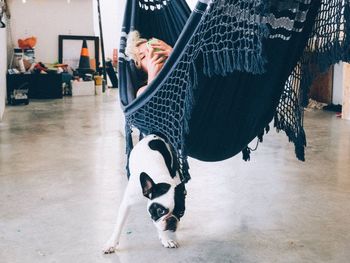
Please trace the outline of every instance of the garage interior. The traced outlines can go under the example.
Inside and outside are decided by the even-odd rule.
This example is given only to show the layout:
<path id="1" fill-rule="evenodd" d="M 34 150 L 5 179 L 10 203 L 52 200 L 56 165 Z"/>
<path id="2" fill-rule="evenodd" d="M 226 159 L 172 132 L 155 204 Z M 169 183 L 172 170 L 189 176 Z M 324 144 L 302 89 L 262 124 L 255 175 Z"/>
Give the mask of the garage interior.
<path id="1" fill-rule="evenodd" d="M 306 162 L 295 159 L 294 147 L 283 133 L 272 129 L 246 163 L 239 155 L 223 161 L 210 163 L 189 158 L 191 179 L 187 185 L 186 213 L 182 219 L 177 234 L 180 247 L 176 249 L 166 249 L 161 246 L 154 227 L 147 213 L 146 202 L 133 208 L 122 234 L 120 246 L 115 254 L 105 255 L 102 250 L 113 229 L 120 203 L 127 183 L 124 129 L 124 117 L 119 102 L 119 91 L 109 77 L 100 93 L 76 95 L 60 93 L 60 98 L 40 98 L 44 93 L 36 93 L 39 97 L 29 99 L 29 104 L 10 105 L 8 98 L 8 64 L 12 58 L 9 29 L 14 40 L 36 36 L 35 61 L 52 64 L 59 58 L 58 36 L 84 36 L 99 37 L 97 4 L 91 0 L 46 1 L 42 0 L 11 1 L 7 3 L 11 11 L 11 25 L 0 29 L 0 111 L 0 262 L 8 263 L 27 262 L 214 262 L 348 262 L 350 237 L 350 65 L 344 62 L 338 63 L 316 78 L 311 89 L 309 107 L 305 109 L 304 126 L 307 135 Z M 102 22 L 105 41 L 106 60 L 112 61 L 118 46 L 125 1 L 103 0 L 101 4 Z M 92 60 L 98 61 L 94 50 L 93 39 L 87 42 Z M 193 9 L 197 0 L 187 1 Z M 80 42 L 72 49 L 80 52 Z M 35 18 L 35 12 L 42 14 Z"/>

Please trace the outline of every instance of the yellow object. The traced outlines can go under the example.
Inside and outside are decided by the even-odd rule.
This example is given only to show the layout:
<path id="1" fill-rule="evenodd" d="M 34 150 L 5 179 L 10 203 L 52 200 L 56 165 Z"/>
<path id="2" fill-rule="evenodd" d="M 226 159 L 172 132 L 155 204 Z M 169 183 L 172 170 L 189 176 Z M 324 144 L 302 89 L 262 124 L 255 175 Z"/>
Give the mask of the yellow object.
<path id="1" fill-rule="evenodd" d="M 95 78 L 95 85 L 100 86 L 102 85 L 102 80 L 103 80 L 101 76 L 95 76 L 94 80 Z"/>

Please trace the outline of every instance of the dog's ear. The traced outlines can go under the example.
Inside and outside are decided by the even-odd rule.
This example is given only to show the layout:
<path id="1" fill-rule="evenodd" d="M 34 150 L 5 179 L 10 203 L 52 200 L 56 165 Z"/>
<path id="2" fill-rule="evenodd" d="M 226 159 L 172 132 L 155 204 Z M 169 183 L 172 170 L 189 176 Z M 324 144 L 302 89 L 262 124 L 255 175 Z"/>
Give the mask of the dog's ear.
<path id="1" fill-rule="evenodd" d="M 156 183 L 152 190 L 152 199 L 156 198 L 165 194 L 168 192 L 171 186 L 170 184 L 166 183 L 158 183 L 157 185 Z"/>
<path id="2" fill-rule="evenodd" d="M 150 199 L 152 199 L 152 188 L 153 188 L 155 184 L 153 180 L 149 177 L 147 173 L 143 172 L 140 175 L 140 181 L 143 193 L 144 196 Z"/>

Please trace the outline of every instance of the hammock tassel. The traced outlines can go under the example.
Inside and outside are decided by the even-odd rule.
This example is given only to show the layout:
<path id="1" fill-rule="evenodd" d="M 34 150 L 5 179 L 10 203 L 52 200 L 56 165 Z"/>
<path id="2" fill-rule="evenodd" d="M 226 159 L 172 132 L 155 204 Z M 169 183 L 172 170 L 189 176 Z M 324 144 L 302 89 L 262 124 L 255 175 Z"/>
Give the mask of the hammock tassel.
<path id="1" fill-rule="evenodd" d="M 244 161 L 250 161 L 250 156 L 251 150 L 248 146 L 246 147 L 242 150 L 243 158 Z"/>
<path id="2" fill-rule="evenodd" d="M 191 66 L 192 72 L 191 76 L 189 80 L 189 84 L 190 85 L 186 86 L 185 107 L 184 113 L 185 117 L 184 122 L 184 132 L 187 133 L 189 132 L 189 121 L 191 117 L 192 109 L 195 102 L 193 92 L 193 90 L 197 88 L 198 84 L 198 81 L 196 68 L 194 64 L 192 62 Z"/>
<path id="3" fill-rule="evenodd" d="M 302 129 L 298 135 L 296 139 L 295 146 L 295 153 L 298 159 L 302 161 L 305 161 L 305 154 L 306 138 L 304 130 Z"/>
<path id="4" fill-rule="evenodd" d="M 179 169 L 180 175 L 180 179 L 182 183 L 187 183 L 191 178 L 189 171 L 190 167 L 189 169 L 189 165 L 187 159 L 188 158 L 181 158 L 181 169 Z"/>
<path id="5" fill-rule="evenodd" d="M 261 144 L 263 141 L 264 131 L 262 131 L 258 136 L 258 140 Z"/>

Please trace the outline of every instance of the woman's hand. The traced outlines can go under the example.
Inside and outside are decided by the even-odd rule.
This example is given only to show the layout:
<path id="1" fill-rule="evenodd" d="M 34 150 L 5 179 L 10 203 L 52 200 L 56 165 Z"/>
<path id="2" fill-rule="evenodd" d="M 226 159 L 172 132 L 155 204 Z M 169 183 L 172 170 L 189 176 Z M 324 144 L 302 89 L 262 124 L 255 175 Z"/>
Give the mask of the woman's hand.
<path id="1" fill-rule="evenodd" d="M 158 54 L 156 54 L 155 49 L 152 47 L 150 47 L 147 56 L 148 56 L 147 60 L 148 78 L 148 83 L 150 83 L 157 75 L 162 68 L 166 59 L 166 57 Z"/>
<path id="2" fill-rule="evenodd" d="M 169 57 L 173 49 L 173 48 L 163 41 L 158 39 L 156 39 L 158 40 L 151 43 L 150 42 L 150 46 L 156 51 L 154 53 L 160 56 L 163 56 L 167 58 Z"/>

